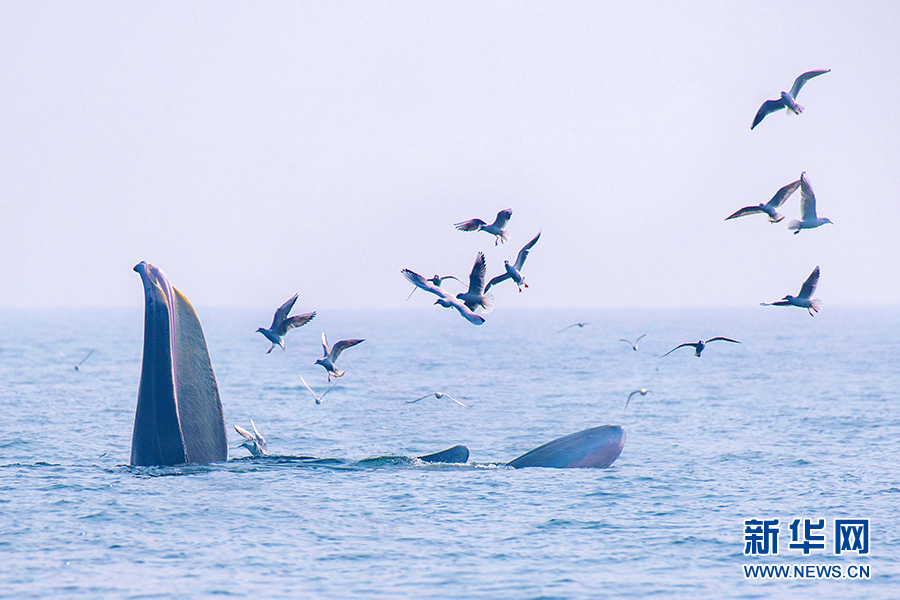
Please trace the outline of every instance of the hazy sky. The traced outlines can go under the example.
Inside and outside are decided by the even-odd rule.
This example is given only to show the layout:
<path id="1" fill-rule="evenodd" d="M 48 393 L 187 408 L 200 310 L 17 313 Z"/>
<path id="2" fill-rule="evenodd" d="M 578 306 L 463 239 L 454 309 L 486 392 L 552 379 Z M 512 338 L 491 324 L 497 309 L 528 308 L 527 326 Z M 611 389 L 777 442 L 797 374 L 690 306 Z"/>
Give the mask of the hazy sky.
<path id="1" fill-rule="evenodd" d="M 467 276 L 478 251 L 485 250 L 490 278 L 540 229 L 544 232 L 523 269 L 530 288 L 520 295 L 511 282 L 494 289 L 498 307 L 751 306 L 794 293 L 817 264 L 822 272 L 818 295 L 828 305 L 896 304 L 900 295 L 900 7 L 895 2 L 542 2 L 6 2 L 0 11 L 0 306 L 141 306 L 141 278 L 130 269 L 142 259 L 159 266 L 197 306 L 259 307 L 268 311 L 299 291 L 297 309 L 426 307 L 433 299 L 421 293 L 406 301 L 410 288 L 399 270 Z M 760 216 L 722 220 L 739 207 L 765 201 L 805 170 L 817 195 L 819 213 L 836 223 L 795 235 Z M 749 127 L 760 104 L 789 88 L 797 74 L 822 67 L 833 71 L 808 83 L 799 96 L 804 115 L 771 114 L 752 132 Z M 513 208 L 509 243 L 495 248 L 489 234 L 456 232 L 453 223 L 475 217 L 490 221 L 503 208 Z M 788 219 L 799 217 L 799 191 L 781 209 Z"/>

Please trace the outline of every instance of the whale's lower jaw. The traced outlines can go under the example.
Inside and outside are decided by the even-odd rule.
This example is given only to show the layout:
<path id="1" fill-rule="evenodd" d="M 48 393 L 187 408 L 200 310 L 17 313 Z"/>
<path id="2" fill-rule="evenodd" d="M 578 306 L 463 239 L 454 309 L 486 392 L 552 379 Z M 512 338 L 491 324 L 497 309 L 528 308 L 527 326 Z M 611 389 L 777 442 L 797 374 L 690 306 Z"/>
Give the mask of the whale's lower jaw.
<path id="1" fill-rule="evenodd" d="M 189 463 L 206 463 L 227 460 L 227 439 L 221 403 L 202 328 L 190 302 L 170 284 L 162 272 L 148 263 L 143 262 L 134 268 L 142 277 L 145 294 L 145 320 L 142 370 L 132 440 L 131 464 L 137 466 L 162 466 Z"/>
<path id="2" fill-rule="evenodd" d="M 608 468 L 618 457 L 623 449 L 626 437 L 624 429 L 619 426 L 607 425 L 588 429 L 562 437 L 547 443 L 515 459 L 507 464 L 513 468 L 534 467 L 571 468 Z"/>

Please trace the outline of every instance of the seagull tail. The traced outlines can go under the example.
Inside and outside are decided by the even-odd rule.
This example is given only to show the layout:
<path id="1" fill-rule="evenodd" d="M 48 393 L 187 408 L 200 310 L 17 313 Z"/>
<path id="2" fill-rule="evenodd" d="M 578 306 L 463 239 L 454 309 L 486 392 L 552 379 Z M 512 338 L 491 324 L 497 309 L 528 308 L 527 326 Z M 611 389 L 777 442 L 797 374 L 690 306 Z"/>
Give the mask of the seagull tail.
<path id="1" fill-rule="evenodd" d="M 821 309 L 823 305 L 821 300 L 819 299 L 811 299 L 810 302 L 810 308 L 813 312 L 817 312 Z"/>
<path id="2" fill-rule="evenodd" d="M 770 216 L 769 221 L 771 223 L 778 223 L 782 221 L 785 217 L 779 213 L 778 212 L 774 212 L 772 216 Z"/>
<path id="3" fill-rule="evenodd" d="M 800 221 L 794 219 L 789 222 L 788 227 L 789 230 L 794 230 L 798 231 L 801 229 L 801 225 Z"/>
<path id="4" fill-rule="evenodd" d="M 795 103 L 795 108 L 789 107 L 787 107 L 786 114 L 789 115 L 794 114 L 798 115 L 802 113 L 805 109 L 804 107 L 800 105 Z"/>
<path id="5" fill-rule="evenodd" d="M 490 313 L 494 308 L 494 298 L 493 294 L 489 293 L 484 293 L 480 305 L 482 308 L 484 314 Z"/>

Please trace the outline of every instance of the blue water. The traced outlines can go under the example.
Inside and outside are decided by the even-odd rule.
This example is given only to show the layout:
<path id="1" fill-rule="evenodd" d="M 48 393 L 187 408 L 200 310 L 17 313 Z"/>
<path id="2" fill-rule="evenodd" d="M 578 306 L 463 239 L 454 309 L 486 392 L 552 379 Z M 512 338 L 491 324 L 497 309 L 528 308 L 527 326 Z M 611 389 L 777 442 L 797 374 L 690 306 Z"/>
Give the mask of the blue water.
<path id="1" fill-rule="evenodd" d="M 232 449 L 227 464 L 146 469 L 129 467 L 131 431 L 141 364 L 142 310 L 0 310 L 0 596 L 19 598 L 587 598 L 618 597 L 762 598 L 775 597 L 900 597 L 900 445 L 900 320 L 896 309 L 826 308 L 814 319 L 801 310 L 756 307 L 717 310 L 495 311 L 482 328 L 469 325 L 453 311 L 353 312 L 322 311 L 311 324 L 288 335 L 286 352 L 265 353 L 269 343 L 253 331 L 268 317 L 250 312 L 199 308 L 220 390 L 232 447 L 239 441 L 230 425 L 256 422 L 275 457 L 249 460 L 244 449 Z M 624 425 L 628 436 L 622 455 L 609 470 L 507 469 L 500 464 L 558 436 L 606 423 Z M 742 564 L 870 566 L 869 580 L 746 580 Z M 332 340 L 364 336 L 366 342 L 345 352 L 338 363 L 347 373 L 319 407 L 301 385 L 298 371 L 320 392 L 327 389 L 324 370 L 314 364 L 323 328 Z M 833 518 L 870 518 L 870 554 L 833 555 Z M 744 519 L 780 518 L 779 556 L 744 557 Z M 828 519 L 826 550 L 788 550 L 788 523 L 795 518 Z M 408 459 L 460 443 L 472 450 L 467 465 L 425 465 Z M 678 343 L 716 335 L 738 338 L 743 344 L 711 343 L 699 360 L 689 348 L 657 358 Z M 441 390 L 473 407 L 431 398 L 412 405 L 404 401 Z M 91 348 L 98 349 L 77 372 L 58 353 L 78 359 Z M 628 392 L 643 386 L 656 394 L 633 398 L 626 413 L 621 412 Z M 617 340 L 647 332 L 637 353 Z M 290 458 L 307 455 L 341 460 L 316 464 Z M 575 320 L 593 324 L 556 333 Z"/>

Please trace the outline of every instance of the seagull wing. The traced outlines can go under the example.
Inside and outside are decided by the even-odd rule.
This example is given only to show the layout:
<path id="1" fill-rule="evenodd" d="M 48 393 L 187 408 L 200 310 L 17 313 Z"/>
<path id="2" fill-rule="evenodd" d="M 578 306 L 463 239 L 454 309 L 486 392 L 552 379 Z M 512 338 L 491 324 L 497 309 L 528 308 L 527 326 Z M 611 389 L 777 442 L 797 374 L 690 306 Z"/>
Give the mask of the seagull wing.
<path id="1" fill-rule="evenodd" d="M 662 358 L 683 347 L 689 347 L 687 346 L 694 347 L 696 350 L 697 345 L 696 343 L 682 343 L 660 357 L 661 358 Z"/>
<path id="2" fill-rule="evenodd" d="M 808 80 L 823 74 L 830 72 L 829 68 L 824 70 L 816 70 L 805 72 L 796 78 L 790 91 L 790 95 L 796 100 L 799 92 Z"/>
<path id="3" fill-rule="evenodd" d="M 302 375 L 303 374 L 299 374 L 301 380 L 304 385 L 309 391 L 313 396 L 314 398 L 318 398 L 317 397 L 315 393 L 308 385 Z"/>
<path id="4" fill-rule="evenodd" d="M 298 297 L 298 294 L 295 295 L 278 308 L 275 313 L 270 329 L 276 330 L 281 322 L 286 319 Z"/>
<path id="5" fill-rule="evenodd" d="M 363 339 L 352 339 L 350 340 L 342 340 L 336 343 L 331 350 L 330 355 L 331 361 L 335 363 L 342 351 L 346 349 L 356 345 L 366 340 Z"/>
<path id="6" fill-rule="evenodd" d="M 622 411 L 626 410 L 632 396 L 636 394 L 640 393 L 640 390 L 637 390 L 630 392 L 628 396 L 627 397 L 625 406 Z"/>
<path id="7" fill-rule="evenodd" d="M 443 394 L 443 395 L 459 405 L 463 406 L 464 407 L 470 407 L 470 406 L 459 401 L 454 398 L 448 394 Z"/>
<path id="8" fill-rule="evenodd" d="M 765 211 L 762 207 L 758 206 L 749 206 L 740 209 L 729 216 L 724 220 L 728 220 L 757 213 L 764 213 Z"/>
<path id="9" fill-rule="evenodd" d="M 815 267 L 815 268 L 803 284 L 799 293 L 798 298 L 803 298 L 810 299 L 815 290 L 819 279 L 820 273 L 819 265 Z"/>
<path id="10" fill-rule="evenodd" d="M 337 383 L 336 381 L 328 390 L 325 391 L 319 399 L 320 401 L 331 391 L 336 387 Z"/>
<path id="11" fill-rule="evenodd" d="M 529 242 L 519 251 L 515 265 L 515 269 L 520 272 L 521 270 L 530 250 L 540 238 L 541 232 L 540 232 Z"/>
<path id="12" fill-rule="evenodd" d="M 292 329 L 300 327 L 306 324 L 316 316 L 316 312 L 314 310 L 313 312 L 300 315 L 296 315 L 283 320 L 279 325 L 276 332 L 282 336 Z"/>
<path id="13" fill-rule="evenodd" d="M 237 433 L 241 435 L 245 439 L 248 441 L 254 441 L 253 435 L 247 430 L 238 425 L 234 424 L 233 426 Z"/>
<path id="14" fill-rule="evenodd" d="M 754 118 L 753 122 L 751 126 L 751 130 L 755 128 L 769 113 L 785 108 L 786 105 L 782 99 L 776 100 L 768 100 L 762 104 Z"/>
<path id="15" fill-rule="evenodd" d="M 414 400 L 407 401 L 404 403 L 415 403 L 420 401 L 431 396 L 433 396 L 436 394 L 430 393 Z"/>
<path id="16" fill-rule="evenodd" d="M 795 192 L 802 182 L 799 179 L 779 189 L 778 191 L 767 204 L 770 208 L 777 208 L 783 205 L 786 200 Z"/>
<path id="17" fill-rule="evenodd" d="M 511 217 L 512 209 L 504 209 L 498 213 L 492 225 L 497 228 L 501 229 L 504 227 Z"/>
<path id="18" fill-rule="evenodd" d="M 324 356 L 328 356 L 330 352 L 325 332 L 323 330 L 321 338 L 323 348 Z"/>
<path id="19" fill-rule="evenodd" d="M 468 294 L 477 295 L 481 295 L 484 291 L 486 271 L 486 261 L 483 253 L 479 251 L 469 277 L 469 283 Z"/>
<path id="20" fill-rule="evenodd" d="M 803 220 L 812 219 L 816 219 L 816 200 L 815 196 L 805 172 L 801 173 L 801 214 Z"/>
<path id="21" fill-rule="evenodd" d="M 90 356 L 94 353 L 95 349 L 91 349 L 87 354 L 77 365 L 77 366 L 81 366 L 85 361 L 87 361 Z"/>
<path id="22" fill-rule="evenodd" d="M 725 337 L 718 336 L 709 339 L 704 342 L 708 344 L 713 341 L 725 341 L 735 343 L 740 343 L 742 342 L 736 340 Z"/>
<path id="23" fill-rule="evenodd" d="M 251 417 L 251 425 L 253 429 L 256 439 L 265 451 L 266 446 L 266 442 L 265 438 L 261 435 L 256 427 L 254 422 Z"/>
<path id="24" fill-rule="evenodd" d="M 446 299 L 449 305 L 456 309 L 458 312 L 470 322 L 475 325 L 482 325 L 485 321 L 484 317 L 475 313 L 470 309 L 462 301 L 451 297 Z"/>
<path id="25" fill-rule="evenodd" d="M 641 335 L 635 340 L 635 344 L 641 340 L 641 339 L 647 335 L 646 333 Z"/>
<path id="26" fill-rule="evenodd" d="M 463 283 L 461 280 L 454 276 L 450 275 L 451 276 L 443 276 L 439 277 L 440 283 L 444 283 L 442 282 L 448 279 L 453 279 L 461 283 Z"/>
<path id="27" fill-rule="evenodd" d="M 463 231 L 477 231 L 487 224 L 479 219 L 471 219 L 466 221 L 461 222 L 454 225 L 458 230 Z"/>
<path id="28" fill-rule="evenodd" d="M 419 274 L 407 269 L 403 269 L 401 272 L 407 279 L 417 287 L 434 294 L 440 297 L 445 298 L 450 295 L 440 287 L 436 286 Z"/>
<path id="29" fill-rule="evenodd" d="M 505 280 L 510 279 L 510 275 L 507 273 L 498 276 L 491 279 L 487 284 L 484 289 L 485 293 L 493 286 Z"/>

